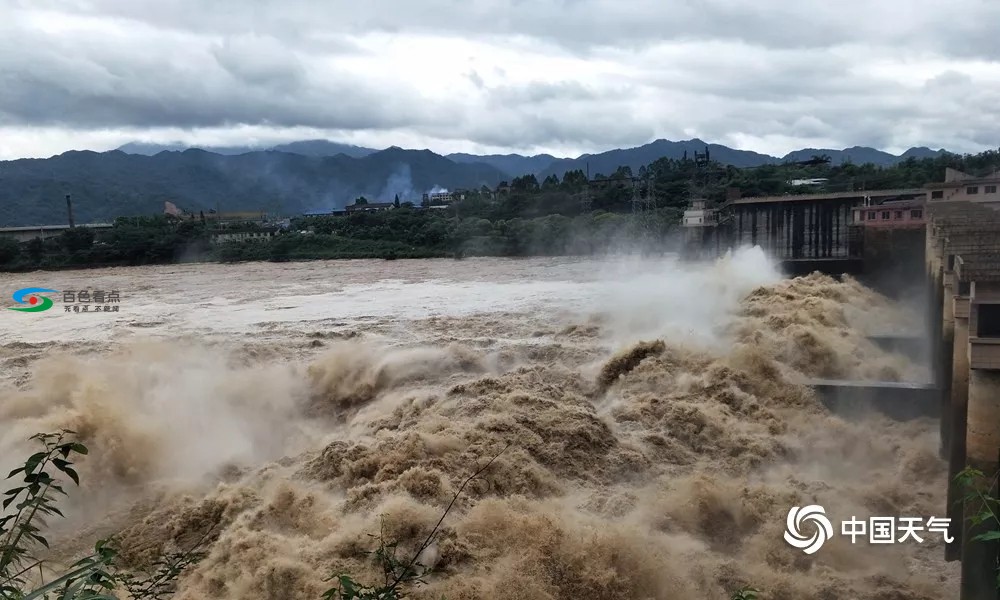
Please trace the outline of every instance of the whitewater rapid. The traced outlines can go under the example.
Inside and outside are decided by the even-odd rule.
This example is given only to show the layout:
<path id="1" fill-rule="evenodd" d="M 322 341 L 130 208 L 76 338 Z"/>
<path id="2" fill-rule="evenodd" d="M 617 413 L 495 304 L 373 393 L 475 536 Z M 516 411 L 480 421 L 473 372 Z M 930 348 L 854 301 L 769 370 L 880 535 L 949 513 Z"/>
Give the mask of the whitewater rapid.
<path id="1" fill-rule="evenodd" d="M 818 275 L 785 281 L 759 249 L 739 251 L 712 265 L 682 265 L 671 259 L 493 259 L 182 265 L 12 275 L 3 279 L 6 295 L 21 287 L 120 291 L 118 313 L 67 313 L 60 297 L 47 313 L 5 312 L 0 320 L 0 469 L 31 448 L 23 440 L 36 431 L 72 427 L 93 450 L 80 466 L 83 486 L 67 503 L 67 520 L 56 525 L 63 561 L 91 546 L 95 537 L 118 532 L 126 566 L 142 570 L 161 552 L 174 551 L 209 533 L 208 556 L 180 580 L 179 598 L 318 598 L 330 573 L 349 572 L 369 581 L 380 576 L 367 553 L 379 530 L 408 552 L 425 537 L 465 477 L 505 447 L 485 481 L 462 496 L 422 561 L 435 569 L 413 598 L 722 598 L 746 583 L 766 591 L 766 598 L 942 598 L 954 592 L 955 574 L 939 544 L 859 548 L 835 539 L 811 558 L 782 541 L 785 513 L 792 506 L 820 502 L 844 512 L 928 515 L 942 513 L 945 467 L 937 457 L 936 423 L 848 422 L 828 413 L 797 376 L 910 379 L 914 366 L 866 342 L 866 326 L 905 323 L 910 316 L 858 283 Z"/>

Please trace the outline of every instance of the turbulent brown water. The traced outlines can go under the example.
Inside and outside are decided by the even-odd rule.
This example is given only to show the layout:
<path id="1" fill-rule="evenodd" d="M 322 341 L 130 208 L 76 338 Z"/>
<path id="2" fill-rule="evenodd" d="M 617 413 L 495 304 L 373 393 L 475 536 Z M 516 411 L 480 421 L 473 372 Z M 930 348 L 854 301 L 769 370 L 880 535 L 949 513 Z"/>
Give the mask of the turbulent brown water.
<path id="1" fill-rule="evenodd" d="M 943 515 L 946 467 L 937 457 L 936 422 L 895 423 L 878 417 L 851 423 L 829 414 L 801 381 L 805 377 L 911 380 L 925 375 L 902 357 L 885 354 L 864 338 L 872 328 L 903 327 L 913 318 L 855 282 L 818 275 L 783 281 L 759 251 L 745 251 L 706 267 L 680 267 L 669 260 L 601 261 L 557 260 L 374 261 L 162 267 L 5 276 L 3 288 L 119 289 L 120 313 L 66 314 L 58 300 L 54 311 L 30 315 L 6 311 L 1 322 L 0 467 L 7 468 L 29 450 L 24 440 L 34 432 L 72 427 L 92 449 L 81 465 L 82 489 L 71 491 L 67 521 L 56 524 L 62 561 L 75 558 L 100 537 L 118 532 L 126 566 L 142 570 L 160 553 L 185 549 L 208 533 L 208 556 L 181 579 L 178 598 L 319 598 L 336 572 L 374 583 L 381 577 L 369 554 L 378 533 L 410 554 L 426 537 L 464 480 L 507 446 L 507 450 L 460 498 L 421 561 L 434 569 L 412 596 L 421 599 L 715 599 L 751 583 L 769 599 L 938 599 L 955 595 L 955 565 L 944 563 L 942 541 L 930 534 L 923 544 L 853 545 L 837 535 L 813 556 L 790 547 L 782 538 L 788 508 L 816 502 L 841 517 Z"/>

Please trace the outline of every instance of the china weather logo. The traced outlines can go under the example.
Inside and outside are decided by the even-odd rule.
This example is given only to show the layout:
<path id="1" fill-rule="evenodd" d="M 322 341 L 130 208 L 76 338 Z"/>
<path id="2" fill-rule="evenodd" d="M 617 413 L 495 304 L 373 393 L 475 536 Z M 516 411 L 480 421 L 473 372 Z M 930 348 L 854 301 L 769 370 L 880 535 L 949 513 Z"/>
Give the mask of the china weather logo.
<path id="1" fill-rule="evenodd" d="M 832 524 L 825 515 L 824 507 L 817 505 L 812 505 L 803 507 L 794 507 L 788 512 L 784 538 L 790 545 L 803 551 L 807 554 L 815 553 L 829 539 L 833 536 Z M 812 523 L 816 527 L 811 536 L 803 531 L 803 523 Z"/>
<path id="2" fill-rule="evenodd" d="M 54 304 L 53 300 L 41 294 L 58 294 L 58 291 L 44 288 L 24 288 L 14 292 L 12 296 L 17 303 L 23 305 L 22 307 L 11 307 L 8 309 L 23 312 L 41 312 L 50 309 Z"/>

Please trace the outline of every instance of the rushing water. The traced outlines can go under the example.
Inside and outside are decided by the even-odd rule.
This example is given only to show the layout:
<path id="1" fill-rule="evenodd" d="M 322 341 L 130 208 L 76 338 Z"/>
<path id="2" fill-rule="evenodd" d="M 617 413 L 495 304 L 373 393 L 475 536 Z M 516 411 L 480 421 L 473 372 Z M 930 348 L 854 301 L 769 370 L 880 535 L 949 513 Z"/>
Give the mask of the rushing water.
<path id="1" fill-rule="evenodd" d="M 379 574 L 365 554 L 383 516 L 386 535 L 408 550 L 421 541 L 470 470 L 509 444 L 486 483 L 464 495 L 423 560 L 436 568 L 417 598 L 720 598 L 746 582 L 776 598 L 942 598 L 954 592 L 954 565 L 944 564 L 941 542 L 874 547 L 833 540 L 813 557 L 791 548 L 781 539 L 788 508 L 816 502 L 841 512 L 930 516 L 943 513 L 944 466 L 936 456 L 935 423 L 845 422 L 823 410 L 809 390 L 794 383 L 799 375 L 908 379 L 913 366 L 866 343 L 865 327 L 907 322 L 889 302 L 856 284 L 815 276 L 785 282 L 759 251 L 748 250 L 701 268 L 662 259 L 493 259 L 181 265 L 6 275 L 3 294 L 25 287 L 120 292 L 119 312 L 68 312 L 60 294 L 49 312 L 0 314 L 0 425 L 0 469 L 28 450 L 22 440 L 35 431 L 71 426 L 94 449 L 81 466 L 84 490 L 70 498 L 68 520 L 57 527 L 64 561 L 98 536 L 120 531 L 126 561 L 140 569 L 158 552 L 180 548 L 212 528 L 208 557 L 181 580 L 181 598 L 317 598 L 331 572 L 346 571 L 373 581 Z"/>

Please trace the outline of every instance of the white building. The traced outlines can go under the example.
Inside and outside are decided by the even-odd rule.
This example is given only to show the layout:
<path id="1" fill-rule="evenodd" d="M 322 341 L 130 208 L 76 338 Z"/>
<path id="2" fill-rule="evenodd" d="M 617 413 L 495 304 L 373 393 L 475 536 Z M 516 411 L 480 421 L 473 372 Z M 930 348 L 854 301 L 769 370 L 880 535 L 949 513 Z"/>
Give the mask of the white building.
<path id="1" fill-rule="evenodd" d="M 434 191 L 423 194 L 423 201 L 424 205 L 433 204 L 449 204 L 456 201 L 464 201 L 466 196 L 465 190 L 456 190 L 452 191 L 444 190 L 439 191 Z"/>
<path id="2" fill-rule="evenodd" d="M 690 206 L 684 213 L 683 218 L 683 225 L 686 227 L 702 227 L 714 225 L 716 220 L 716 210 L 707 207 L 707 201 L 704 199 L 693 199 Z"/>
<path id="3" fill-rule="evenodd" d="M 809 179 L 794 179 L 789 181 L 789 185 L 794 186 L 812 186 L 821 185 L 827 182 L 829 180 L 826 178 L 813 178 Z"/>

